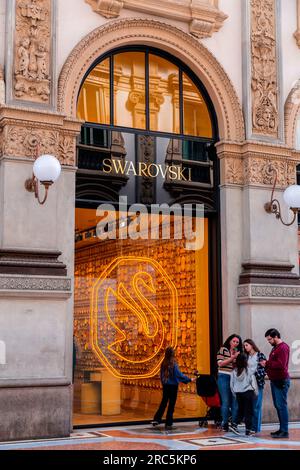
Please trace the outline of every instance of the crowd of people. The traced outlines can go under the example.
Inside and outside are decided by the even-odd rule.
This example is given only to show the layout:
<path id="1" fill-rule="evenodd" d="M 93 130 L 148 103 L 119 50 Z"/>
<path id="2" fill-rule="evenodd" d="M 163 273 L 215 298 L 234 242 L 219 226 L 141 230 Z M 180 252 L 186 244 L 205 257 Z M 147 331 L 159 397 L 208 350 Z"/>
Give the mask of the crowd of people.
<path id="1" fill-rule="evenodd" d="M 287 399 L 290 382 L 288 370 L 290 348 L 281 338 L 280 332 L 273 328 L 266 331 L 265 338 L 272 347 L 268 360 L 251 338 L 243 341 L 239 335 L 233 334 L 228 337 L 218 352 L 217 356 L 218 374 L 217 381 L 221 404 L 222 428 L 225 432 L 230 431 L 240 435 L 239 425 L 244 422 L 247 436 L 253 436 L 261 431 L 262 417 L 262 408 L 266 375 L 270 381 L 273 403 L 279 419 L 279 429 L 270 435 L 274 438 L 289 438 L 289 432 L 288 428 L 289 422 Z M 165 426 L 166 430 L 172 429 L 173 423 L 173 417 L 177 396 L 179 382 L 188 383 L 197 379 L 189 378 L 181 372 L 175 359 L 175 352 L 172 347 L 168 347 L 165 352 L 165 357 L 162 363 L 160 374 L 163 390 L 162 400 L 152 422 L 153 427 L 159 425 L 162 421 L 163 414 L 168 406 Z"/>
<path id="2" fill-rule="evenodd" d="M 222 429 L 226 431 L 230 430 L 239 435 L 238 425 L 244 420 L 246 428 L 246 435 L 254 435 L 261 431 L 263 394 L 266 374 L 270 380 L 273 403 L 279 419 L 279 429 L 270 435 L 274 438 L 289 438 L 288 426 L 289 422 L 287 400 L 290 381 L 288 370 L 290 348 L 281 338 L 280 332 L 273 328 L 265 332 L 265 338 L 272 347 L 268 360 L 251 339 L 247 339 L 243 342 L 239 335 L 233 334 L 228 338 L 220 349 L 217 356 L 218 370 L 218 385 L 221 401 Z"/>

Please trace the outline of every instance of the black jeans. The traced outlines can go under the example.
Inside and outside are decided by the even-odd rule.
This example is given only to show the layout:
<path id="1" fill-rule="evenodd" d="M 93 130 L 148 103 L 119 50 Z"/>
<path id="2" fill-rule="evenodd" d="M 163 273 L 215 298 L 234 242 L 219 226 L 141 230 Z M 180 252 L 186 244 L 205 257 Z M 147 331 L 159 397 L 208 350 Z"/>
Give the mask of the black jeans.
<path id="1" fill-rule="evenodd" d="M 251 390 L 241 393 L 236 393 L 236 396 L 238 404 L 238 422 L 241 422 L 244 417 L 245 421 L 246 430 L 252 430 L 252 426 L 254 410 L 254 403 L 255 395 L 253 390 Z"/>
<path id="2" fill-rule="evenodd" d="M 155 421 L 161 422 L 164 413 L 168 403 L 169 402 L 166 418 L 166 425 L 170 427 L 173 423 L 173 415 L 177 398 L 178 389 L 178 385 L 174 385 L 164 384 L 163 387 L 163 395 L 161 403 L 154 417 Z"/>

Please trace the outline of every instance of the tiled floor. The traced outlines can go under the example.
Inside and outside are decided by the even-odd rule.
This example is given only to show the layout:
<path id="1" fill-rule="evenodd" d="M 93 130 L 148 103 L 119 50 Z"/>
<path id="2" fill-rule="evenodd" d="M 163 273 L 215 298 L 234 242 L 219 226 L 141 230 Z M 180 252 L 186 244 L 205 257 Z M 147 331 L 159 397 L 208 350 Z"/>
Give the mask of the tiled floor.
<path id="1" fill-rule="evenodd" d="M 230 433 L 225 433 L 211 425 L 206 428 L 199 428 L 197 423 L 175 423 L 176 429 L 166 433 L 163 426 L 155 429 L 148 425 L 100 428 L 75 431 L 70 438 L 26 442 L 0 443 L 0 450 L 127 450 L 233 450 L 284 449 L 295 450 L 300 450 L 300 423 L 294 423 L 290 425 L 290 439 L 274 440 L 270 435 L 271 431 L 277 429 L 277 426 L 265 425 L 261 434 L 254 437 L 246 437 L 242 428 L 240 436 Z"/>

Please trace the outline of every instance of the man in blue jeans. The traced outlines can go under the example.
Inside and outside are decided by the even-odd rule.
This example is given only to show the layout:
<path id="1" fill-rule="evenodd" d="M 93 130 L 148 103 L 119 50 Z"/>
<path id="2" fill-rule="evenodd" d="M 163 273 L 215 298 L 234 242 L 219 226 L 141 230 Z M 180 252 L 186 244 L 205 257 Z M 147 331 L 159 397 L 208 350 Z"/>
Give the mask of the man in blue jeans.
<path id="1" fill-rule="evenodd" d="M 280 426 L 279 430 L 271 433 L 272 438 L 288 438 L 289 436 L 288 427 L 289 421 L 287 399 L 288 392 L 290 384 L 290 379 L 288 371 L 288 368 L 290 349 L 286 343 L 282 341 L 281 336 L 278 330 L 273 328 L 268 330 L 265 334 L 267 341 L 273 346 L 268 361 L 261 361 L 260 364 L 266 367 L 266 371 L 270 380 L 273 402 L 278 415 Z"/>

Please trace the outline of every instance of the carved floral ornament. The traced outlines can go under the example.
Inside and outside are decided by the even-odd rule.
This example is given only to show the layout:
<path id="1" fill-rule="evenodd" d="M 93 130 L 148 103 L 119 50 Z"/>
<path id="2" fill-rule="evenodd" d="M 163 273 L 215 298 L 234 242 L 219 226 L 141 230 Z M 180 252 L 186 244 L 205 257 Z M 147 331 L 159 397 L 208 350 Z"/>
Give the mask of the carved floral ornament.
<path id="1" fill-rule="evenodd" d="M 42 154 L 46 154 L 57 155 L 59 160 L 62 165 L 72 166 L 75 165 L 76 145 L 76 136 L 66 133 L 62 133 L 55 130 L 39 130 L 16 126 L 5 126 L 3 134 L 3 146 L 2 155 L 17 158 L 35 158 L 37 150 Z"/>
<path id="2" fill-rule="evenodd" d="M 64 116 L 57 115 L 53 115 L 46 113 L 31 112 L 14 108 L 3 107 L 0 111 L 0 157 L 18 159 L 35 159 L 37 153 L 56 155 L 62 165 L 69 166 L 74 166 L 76 158 L 76 139 L 81 127 L 81 122 L 64 119 Z"/>
<path id="3" fill-rule="evenodd" d="M 50 103 L 50 88 L 51 84 L 50 75 L 51 30 L 51 0 L 16 0 L 16 23 L 14 43 L 15 47 L 14 60 L 14 98 L 41 103 Z"/>
<path id="4" fill-rule="evenodd" d="M 190 33 L 199 38 L 209 37 L 220 29 L 228 16 L 219 10 L 218 5 L 218 0 L 182 0 L 181 2 L 170 0 L 92 0 L 85 0 L 92 8 L 95 12 L 106 18 L 117 18 L 120 14 L 123 8 L 131 10 L 185 22 L 189 23 L 190 27 Z"/>

